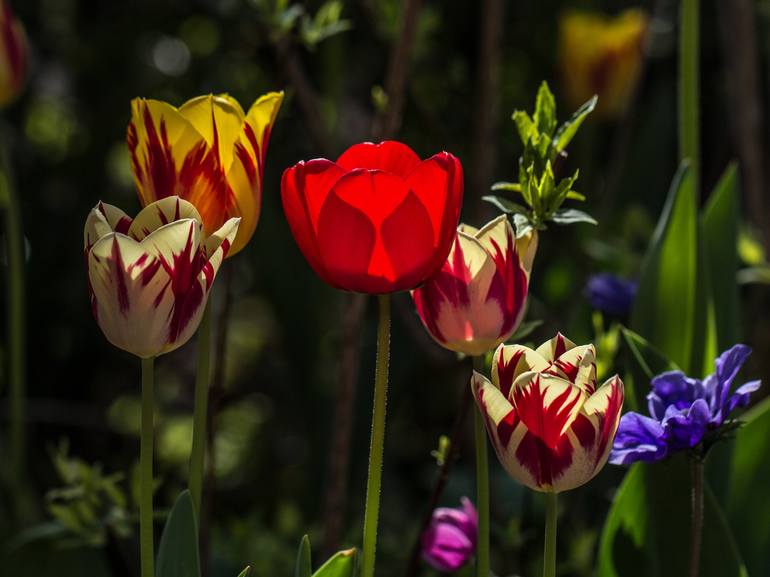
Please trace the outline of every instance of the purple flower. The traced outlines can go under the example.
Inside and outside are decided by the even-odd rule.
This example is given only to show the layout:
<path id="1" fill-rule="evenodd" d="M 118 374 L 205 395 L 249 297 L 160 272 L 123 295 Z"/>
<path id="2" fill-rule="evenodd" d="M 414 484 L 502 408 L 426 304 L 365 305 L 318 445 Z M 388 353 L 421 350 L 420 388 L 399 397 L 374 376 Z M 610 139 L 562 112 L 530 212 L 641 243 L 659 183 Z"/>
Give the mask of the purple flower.
<path id="1" fill-rule="evenodd" d="M 746 345 L 738 344 L 721 354 L 715 361 L 716 372 L 701 380 L 688 377 L 680 371 L 666 372 L 655 377 L 651 382 L 652 390 L 647 396 L 649 417 L 632 411 L 622 416 L 609 461 L 614 464 L 628 464 L 639 461 L 649 462 L 661 460 L 673 452 L 690 449 L 702 442 L 707 435 L 722 426 L 736 407 L 748 405 L 750 394 L 760 387 L 761 381 L 755 380 L 742 385 L 730 396 L 732 383 L 751 351 Z"/>
<path id="2" fill-rule="evenodd" d="M 596 309 L 608 314 L 618 316 L 626 316 L 630 311 L 639 285 L 634 281 L 626 280 L 609 273 L 603 273 L 589 277 L 585 290 L 585 294 L 592 306 Z"/>
<path id="3" fill-rule="evenodd" d="M 453 572 L 463 566 L 475 553 L 477 538 L 478 519 L 476 509 L 466 496 L 461 499 L 462 508 L 437 508 L 433 513 L 430 525 L 422 536 L 422 556 L 431 567 L 443 572 Z"/>

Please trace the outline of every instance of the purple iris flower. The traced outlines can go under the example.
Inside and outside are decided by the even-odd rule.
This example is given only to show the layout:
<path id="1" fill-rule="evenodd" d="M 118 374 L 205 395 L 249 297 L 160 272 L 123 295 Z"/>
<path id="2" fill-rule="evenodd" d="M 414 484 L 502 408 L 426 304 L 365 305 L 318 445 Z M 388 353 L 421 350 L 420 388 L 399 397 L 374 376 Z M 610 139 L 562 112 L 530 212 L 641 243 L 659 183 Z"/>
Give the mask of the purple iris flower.
<path id="1" fill-rule="evenodd" d="M 478 518 L 476 509 L 467 497 L 461 499 L 462 508 L 437 508 L 433 513 L 430 525 L 422 536 L 422 556 L 431 567 L 443 572 L 454 572 L 463 566 L 475 553 L 477 540 Z"/>
<path id="2" fill-rule="evenodd" d="M 618 316 L 625 316 L 630 312 L 638 287 L 638 282 L 623 279 L 615 275 L 607 273 L 602 273 L 589 277 L 584 293 L 594 308 L 608 314 Z"/>
<path id="3" fill-rule="evenodd" d="M 701 380 L 688 377 L 680 371 L 665 372 L 652 379 L 652 391 L 647 395 L 649 416 L 633 412 L 626 413 L 621 419 L 609 460 L 612 464 L 628 464 L 639 461 L 650 462 L 661 460 L 673 452 L 690 449 L 701 443 L 708 434 L 722 426 L 736 407 L 748 406 L 750 394 L 760 387 L 761 381 L 755 380 L 742 385 L 730 396 L 730 390 L 733 381 L 752 350 L 747 345 L 737 344 L 720 355 L 715 362 L 716 372 Z"/>

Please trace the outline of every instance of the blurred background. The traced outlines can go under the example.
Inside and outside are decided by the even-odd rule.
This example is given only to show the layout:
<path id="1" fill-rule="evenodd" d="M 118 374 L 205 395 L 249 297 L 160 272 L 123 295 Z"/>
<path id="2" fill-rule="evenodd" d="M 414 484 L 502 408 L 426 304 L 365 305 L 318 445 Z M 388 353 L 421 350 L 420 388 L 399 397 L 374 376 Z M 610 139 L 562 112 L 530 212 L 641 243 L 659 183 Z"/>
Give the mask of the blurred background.
<path id="1" fill-rule="evenodd" d="M 246 108 L 261 94 L 281 88 L 287 92 L 267 150 L 261 221 L 247 249 L 226 264 L 214 291 L 215 339 L 227 338 L 215 367 L 212 455 L 202 529 L 209 576 L 234 576 L 248 563 L 258 577 L 292 575 L 298 540 L 308 531 L 317 556 L 360 543 L 370 422 L 376 312 L 372 302 L 330 289 L 311 272 L 292 239 L 280 205 L 280 173 L 300 159 L 338 155 L 353 142 L 390 135 L 407 143 L 424 157 L 443 149 L 459 156 L 467 172 L 463 221 L 479 226 L 498 212 L 481 198 L 496 180 L 515 180 L 521 146 L 510 116 L 514 108 L 532 108 L 537 87 L 545 78 L 556 95 L 560 120 L 597 92 L 600 107 L 586 122 L 563 162 L 564 175 L 580 167 L 579 189 L 600 226 L 552 227 L 543 235 L 534 268 L 524 341 L 542 342 L 559 329 L 576 342 L 598 339 L 604 374 L 611 372 L 616 341 L 607 329 L 625 313 L 597 313 L 583 290 L 589 275 L 603 271 L 634 279 L 677 166 L 676 105 L 676 41 L 678 4 L 675 0 L 540 2 L 380 0 L 293 2 L 289 0 L 135 0 L 129 3 L 88 0 L 24 0 L 11 3 L 28 34 L 29 70 L 25 91 L 4 113 L 4 132 L 23 215 L 28 254 L 27 285 L 29 451 L 27 495 L 0 492 L 0 533 L 7 576 L 133 575 L 137 573 L 134 469 L 138 458 L 139 362 L 105 341 L 90 312 L 81 234 L 88 211 L 101 199 L 135 215 L 139 208 L 125 142 L 131 99 L 140 95 L 179 104 L 198 94 L 228 92 Z M 751 374 L 770 377 L 770 334 L 763 330 L 770 303 L 762 274 L 770 234 L 765 173 L 770 45 L 770 1 L 719 0 L 702 3 L 702 191 L 710 191 L 729 161 L 739 162 L 745 219 L 739 249 L 748 273 L 742 286 L 743 340 L 754 347 Z M 404 576 L 438 470 L 433 452 L 451 430 L 467 387 L 471 365 L 433 343 L 420 324 L 407 294 L 396 295 L 378 566 L 382 575 Z M 185 484 L 191 442 L 195 341 L 157 361 L 157 509 L 163 514 Z M 501 575 L 533 575 L 541 561 L 542 503 L 507 477 L 492 458 L 492 564 Z M 561 575 L 591 576 L 599 531 L 623 470 L 608 466 L 596 481 L 564 498 L 560 534 Z M 441 504 L 456 505 L 462 495 L 474 496 L 474 462 L 469 419 Z M 434 575 L 425 565 L 415 574 Z"/>

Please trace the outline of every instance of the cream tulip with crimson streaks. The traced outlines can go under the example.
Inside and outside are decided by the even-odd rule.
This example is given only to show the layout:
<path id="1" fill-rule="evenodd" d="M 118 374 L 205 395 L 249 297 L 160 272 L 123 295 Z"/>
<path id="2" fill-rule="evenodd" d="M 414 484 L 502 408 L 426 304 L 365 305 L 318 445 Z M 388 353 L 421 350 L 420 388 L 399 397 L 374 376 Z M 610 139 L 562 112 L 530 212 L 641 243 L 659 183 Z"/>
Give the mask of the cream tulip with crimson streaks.
<path id="1" fill-rule="evenodd" d="M 509 338 L 518 326 L 524 314 L 530 274 L 538 242 L 537 232 L 533 230 L 518 240 L 507 217 L 503 215 L 490 222 L 479 230 L 464 224 L 460 225 L 448 258 L 440 270 L 412 293 L 417 311 L 426 329 L 439 344 L 450 350 L 476 356 L 484 354 Z"/>
<path id="2" fill-rule="evenodd" d="M 201 217 L 193 205 L 177 197 L 168 197 L 147 206 L 133 220 L 116 207 L 100 202 L 90 213 L 85 226 L 84 240 L 92 307 L 96 320 L 108 340 L 116 346 L 142 358 L 149 358 L 174 350 L 187 342 L 197 329 L 214 279 L 237 234 L 240 218 L 231 218 L 208 238 L 204 237 Z"/>
<path id="3" fill-rule="evenodd" d="M 589 481 L 606 463 L 618 425 L 623 401 L 623 383 L 616 375 L 600 386 L 596 387 L 595 351 L 593 345 L 578 346 L 559 334 L 535 350 L 518 345 L 500 346 L 495 353 L 492 366 L 492 382 L 475 371 L 471 383 L 474 396 L 484 417 L 490 439 L 504 468 L 515 480 L 537 491 L 558 492 L 575 488 Z"/>

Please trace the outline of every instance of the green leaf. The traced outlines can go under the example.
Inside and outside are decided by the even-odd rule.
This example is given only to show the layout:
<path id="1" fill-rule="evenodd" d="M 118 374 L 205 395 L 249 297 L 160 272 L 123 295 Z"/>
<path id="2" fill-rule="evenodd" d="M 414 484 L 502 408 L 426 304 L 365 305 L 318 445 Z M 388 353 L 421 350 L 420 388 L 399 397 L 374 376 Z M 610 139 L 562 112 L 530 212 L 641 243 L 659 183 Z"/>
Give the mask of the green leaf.
<path id="1" fill-rule="evenodd" d="M 760 267 L 753 267 L 742 269 L 737 273 L 737 279 L 740 284 L 751 284 L 755 283 L 760 284 L 770 284 L 770 266 L 762 266 Z"/>
<path id="2" fill-rule="evenodd" d="M 516 237 L 520 238 L 524 236 L 530 232 L 534 228 L 532 222 L 525 215 L 521 214 L 513 214 L 513 221 L 516 231 Z"/>
<path id="3" fill-rule="evenodd" d="M 237 576 L 240 577 L 248 577 L 251 571 L 251 567 L 249 566 L 248 566 Z"/>
<path id="4" fill-rule="evenodd" d="M 310 541 L 307 534 L 302 537 L 299 547 L 297 555 L 295 574 L 295 577 L 311 577 L 312 572 L 311 557 L 311 550 Z"/>
<path id="5" fill-rule="evenodd" d="M 584 222 L 596 225 L 598 224 L 596 220 L 588 214 L 582 211 L 575 209 L 557 209 L 549 219 L 558 224 L 565 225 Z"/>
<path id="6" fill-rule="evenodd" d="M 543 324 L 544 320 L 533 320 L 521 323 L 514 333 L 509 338 L 507 342 L 512 343 L 516 343 L 520 342 L 531 334 L 536 329 Z"/>
<path id="7" fill-rule="evenodd" d="M 197 523 L 192 500 L 189 491 L 185 490 L 178 497 L 170 513 L 163 531 L 158 552 L 156 572 L 156 577 L 200 577 L 200 562 L 198 546 L 198 536 Z"/>
<path id="8" fill-rule="evenodd" d="M 770 524 L 764 521 L 770 517 L 770 493 L 767 488 L 770 475 L 770 398 L 766 398 L 743 415 L 744 426 L 737 431 L 733 448 L 733 456 L 731 465 L 727 506 L 728 518 L 734 528 L 749 570 L 752 575 L 770 575 L 770 556 L 768 556 L 768 543 L 770 543 Z"/>
<path id="9" fill-rule="evenodd" d="M 574 200 L 585 201 L 586 197 L 582 194 L 576 191 L 572 190 L 571 190 L 567 192 L 566 198 Z"/>
<path id="10" fill-rule="evenodd" d="M 502 197 L 489 195 L 481 197 L 483 200 L 492 204 L 504 213 L 511 214 L 529 214 L 529 209 L 519 204 Z"/>
<path id="11" fill-rule="evenodd" d="M 599 98 L 595 95 L 582 105 L 573 113 L 572 117 L 561 125 L 557 131 L 554 138 L 556 151 L 560 152 L 565 149 L 574 137 L 586 117 L 595 109 L 598 99 Z"/>
<path id="12" fill-rule="evenodd" d="M 515 192 L 521 192 L 522 188 L 520 184 L 511 182 L 502 182 L 497 182 L 492 185 L 491 188 L 492 191 L 499 191 L 501 190 Z"/>
<path id="13" fill-rule="evenodd" d="M 537 130 L 533 121 L 526 111 L 517 110 L 513 113 L 512 117 L 522 142 L 525 146 L 530 142 L 531 137 L 537 134 Z"/>
<path id="14" fill-rule="evenodd" d="M 714 189 L 702 214 L 701 218 L 706 260 L 714 308 L 719 350 L 725 350 L 738 341 L 739 307 L 739 293 L 736 281 L 739 267 L 737 251 L 738 229 L 740 214 L 738 177 L 736 164 L 730 164 L 725 171 Z"/>
<path id="15" fill-rule="evenodd" d="M 687 575 L 689 562 L 690 506 L 690 480 L 686 455 L 682 454 L 658 463 L 636 464 L 629 470 L 614 499 L 600 538 L 597 577 L 639 577 L 651 575 Z M 748 573 L 735 544 L 735 539 L 717 501 L 706 483 L 704 503 L 704 522 L 700 577 L 746 577 Z"/>
<path id="16" fill-rule="evenodd" d="M 624 381 L 626 385 L 626 400 L 625 407 L 635 411 L 642 407 L 646 407 L 646 396 L 650 388 L 650 382 L 653 377 L 664 372 L 679 369 L 676 365 L 669 360 L 642 337 L 626 327 L 621 327 L 621 333 L 623 350 L 626 355 L 624 365 L 630 372 L 632 386 L 629 387 L 629 383 Z"/>
<path id="17" fill-rule="evenodd" d="M 552 135 L 556 125 L 556 109 L 554 96 L 550 90 L 547 82 L 543 81 L 540 86 L 537 94 L 534 118 L 534 122 L 541 135 Z"/>
<path id="18" fill-rule="evenodd" d="M 357 550 L 354 548 L 337 552 L 323 565 L 314 573 L 312 577 L 354 577 L 356 566 L 356 556 Z"/>
<path id="19" fill-rule="evenodd" d="M 631 328 L 650 342 L 688 374 L 692 374 L 695 342 L 698 245 L 698 223 L 694 182 L 688 163 L 683 163 L 675 176 L 665 205 L 643 263 L 638 290 L 631 317 Z"/>

